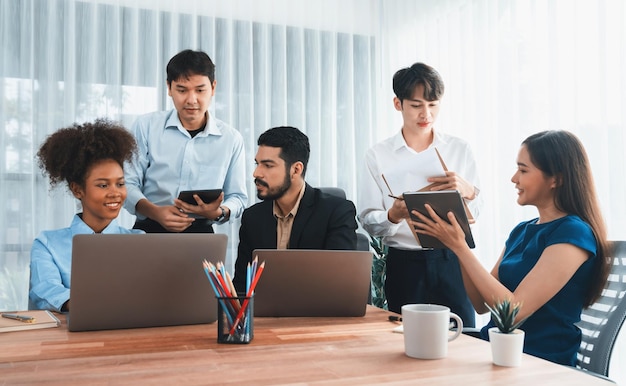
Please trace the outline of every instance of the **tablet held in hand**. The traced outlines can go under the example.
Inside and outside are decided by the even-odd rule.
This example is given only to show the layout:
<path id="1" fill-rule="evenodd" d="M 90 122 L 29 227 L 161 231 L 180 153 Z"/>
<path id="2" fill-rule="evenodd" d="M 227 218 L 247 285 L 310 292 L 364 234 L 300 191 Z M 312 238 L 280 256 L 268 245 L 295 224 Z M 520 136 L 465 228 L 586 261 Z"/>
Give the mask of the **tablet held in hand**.
<path id="1" fill-rule="evenodd" d="M 198 205 L 193 196 L 195 194 L 199 196 L 201 200 L 205 203 L 209 203 L 215 201 L 219 197 L 222 192 L 222 189 L 208 189 L 204 190 L 191 190 L 181 191 L 179 194 L 178 199 L 182 200 L 182 201 L 192 205 Z"/>

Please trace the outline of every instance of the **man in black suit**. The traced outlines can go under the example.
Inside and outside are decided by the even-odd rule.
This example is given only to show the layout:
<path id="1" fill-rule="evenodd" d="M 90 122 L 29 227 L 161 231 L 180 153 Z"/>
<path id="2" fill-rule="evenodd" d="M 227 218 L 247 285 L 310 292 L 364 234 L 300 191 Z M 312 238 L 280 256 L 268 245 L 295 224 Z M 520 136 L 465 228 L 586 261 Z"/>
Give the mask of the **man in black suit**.
<path id="1" fill-rule="evenodd" d="M 262 201 L 244 210 L 239 233 L 238 255 L 235 266 L 234 285 L 239 293 L 245 292 L 247 263 L 253 260 L 253 249 L 310 249 L 355 250 L 357 241 L 356 231 L 357 227 L 355 206 L 351 201 L 323 193 L 305 182 L 305 176 L 310 150 L 308 137 L 296 128 L 283 126 L 269 129 L 258 138 L 258 150 L 255 158 L 256 168 L 253 174 L 258 196 Z"/>

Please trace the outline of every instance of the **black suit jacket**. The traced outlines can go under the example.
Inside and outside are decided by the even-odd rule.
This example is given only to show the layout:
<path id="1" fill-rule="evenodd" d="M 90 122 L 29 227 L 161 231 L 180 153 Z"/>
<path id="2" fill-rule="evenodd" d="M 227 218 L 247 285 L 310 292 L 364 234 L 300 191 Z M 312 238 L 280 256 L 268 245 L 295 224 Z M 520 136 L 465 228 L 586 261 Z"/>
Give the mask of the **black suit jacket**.
<path id="1" fill-rule="evenodd" d="M 306 184 L 305 191 L 294 220 L 289 242 L 289 249 L 318 249 L 341 250 L 356 250 L 357 239 L 356 232 L 357 227 L 355 206 L 351 201 L 324 193 L 318 189 Z M 273 200 L 265 200 L 245 209 L 242 216 L 239 238 L 238 254 L 235 266 L 235 273 L 234 284 L 238 292 L 243 293 L 245 289 L 247 263 L 253 259 L 252 253 L 254 249 L 277 249 L 277 221 L 273 214 Z"/>

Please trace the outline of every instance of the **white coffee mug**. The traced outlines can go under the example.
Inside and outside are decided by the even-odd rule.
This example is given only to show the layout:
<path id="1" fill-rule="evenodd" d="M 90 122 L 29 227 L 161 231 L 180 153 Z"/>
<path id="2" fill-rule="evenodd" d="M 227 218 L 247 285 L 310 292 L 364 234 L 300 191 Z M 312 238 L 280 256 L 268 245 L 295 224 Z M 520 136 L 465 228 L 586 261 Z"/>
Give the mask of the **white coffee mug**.
<path id="1" fill-rule="evenodd" d="M 451 313 L 449 308 L 441 305 L 427 304 L 408 304 L 401 307 L 405 350 L 405 354 L 410 357 L 422 359 L 435 359 L 447 357 L 448 342 L 457 338 L 462 331 L 463 324 L 461 319 L 458 315 Z M 452 335 L 450 329 L 450 319 L 454 319 L 457 324 L 457 329 Z"/>

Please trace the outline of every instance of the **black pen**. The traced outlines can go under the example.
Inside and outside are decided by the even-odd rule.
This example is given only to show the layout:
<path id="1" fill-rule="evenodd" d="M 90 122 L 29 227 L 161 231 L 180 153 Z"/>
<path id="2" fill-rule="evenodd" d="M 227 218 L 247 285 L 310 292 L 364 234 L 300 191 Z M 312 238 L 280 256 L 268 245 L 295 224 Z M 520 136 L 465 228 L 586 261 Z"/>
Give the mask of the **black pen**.
<path id="1" fill-rule="evenodd" d="M 17 320 L 27 323 L 31 323 L 35 321 L 35 318 L 30 316 L 14 314 L 4 313 L 0 315 L 5 318 Z"/>
<path id="2" fill-rule="evenodd" d="M 397 322 L 401 322 L 402 320 L 402 318 L 398 316 L 392 315 L 391 315 L 388 317 L 389 321 Z"/>
<path id="3" fill-rule="evenodd" d="M 388 196 L 397 200 L 404 200 L 404 198 L 402 197 L 395 196 L 391 194 L 388 194 Z"/>

